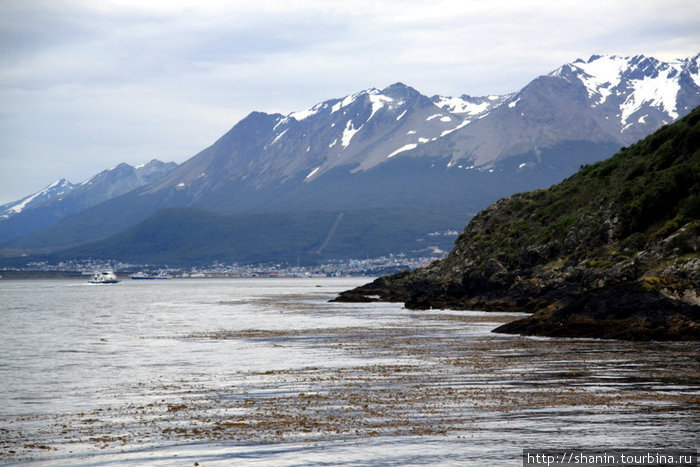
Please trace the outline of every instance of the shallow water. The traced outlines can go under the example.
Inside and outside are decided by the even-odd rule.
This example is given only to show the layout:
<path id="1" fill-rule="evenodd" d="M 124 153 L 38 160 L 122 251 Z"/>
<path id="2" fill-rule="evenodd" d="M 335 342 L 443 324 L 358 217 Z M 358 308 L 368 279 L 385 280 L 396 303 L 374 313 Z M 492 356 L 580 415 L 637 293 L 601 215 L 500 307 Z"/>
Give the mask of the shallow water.
<path id="1" fill-rule="evenodd" d="M 406 310 L 399 304 L 342 304 L 326 302 L 338 292 L 365 283 L 367 279 L 240 279 L 216 280 L 125 281 L 115 285 L 89 285 L 80 281 L 0 281 L 0 464 L 33 462 L 38 465 L 194 465 L 341 465 L 520 465 L 523 448 L 697 448 L 700 434 L 700 346 L 690 343 L 637 343 L 574 339 L 527 338 L 490 333 L 491 329 L 518 316 L 511 314 L 436 310 L 421 312 Z"/>

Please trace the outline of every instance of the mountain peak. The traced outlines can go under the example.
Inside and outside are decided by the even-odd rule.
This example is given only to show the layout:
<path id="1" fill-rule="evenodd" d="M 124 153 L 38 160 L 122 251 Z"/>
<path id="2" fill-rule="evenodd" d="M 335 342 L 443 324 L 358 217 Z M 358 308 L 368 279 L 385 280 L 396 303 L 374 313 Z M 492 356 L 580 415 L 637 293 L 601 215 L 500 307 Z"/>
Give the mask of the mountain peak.
<path id="1" fill-rule="evenodd" d="M 65 178 L 60 178 L 60 179 L 46 187 L 45 190 L 56 187 L 65 187 L 70 186 L 73 184 L 70 182 Z"/>
<path id="2" fill-rule="evenodd" d="M 134 170 L 134 167 L 124 162 L 118 164 L 118 165 L 106 170 L 107 171 L 103 171 L 103 173 L 108 172 L 119 171 L 130 170 Z"/>
<path id="3" fill-rule="evenodd" d="M 147 163 L 134 167 L 124 162 L 101 172 L 76 185 L 63 178 L 49 185 L 40 191 L 17 201 L 0 206 L 0 240 L 6 240 L 16 235 L 29 233 L 50 225 L 70 214 L 74 213 L 155 180 L 173 169 L 177 164 L 172 162 L 166 163 L 154 159 Z"/>
<path id="4" fill-rule="evenodd" d="M 463 94 L 457 97 L 435 95 L 431 97 L 432 102 L 439 107 L 451 113 L 463 116 L 475 120 L 481 118 L 513 96 L 515 94 L 499 95 L 495 95 L 475 97 Z"/>
<path id="5" fill-rule="evenodd" d="M 406 88 L 415 89 L 410 86 L 409 86 L 404 83 L 399 81 L 400 82 L 396 82 L 388 86 L 383 90 L 386 91 L 393 88 Z"/>
<path id="6" fill-rule="evenodd" d="M 44 204 L 73 190 L 75 186 L 65 178 L 61 178 L 35 193 L 19 200 L 8 203 L 0 207 L 0 220 L 6 219 L 22 212 L 28 209 Z"/>
<path id="7" fill-rule="evenodd" d="M 173 162 L 164 162 L 157 159 L 153 159 L 147 163 L 138 165 L 133 168 L 135 171 L 137 177 L 143 185 L 144 184 L 149 183 L 156 180 L 169 172 L 175 168 L 177 164 Z"/>
<path id="8" fill-rule="evenodd" d="M 331 99 L 317 104 L 310 108 L 292 112 L 286 116 L 287 119 L 292 118 L 299 122 L 313 116 L 323 113 L 328 113 L 332 114 L 357 103 L 364 105 L 368 103 L 372 106 L 373 110 L 372 115 L 386 104 L 396 101 L 396 106 L 408 100 L 420 98 L 422 94 L 412 87 L 400 82 L 388 86 L 381 90 L 377 88 L 373 87 L 349 94 L 341 98 Z"/>
<path id="9" fill-rule="evenodd" d="M 421 93 L 414 88 L 405 84 L 401 82 L 396 82 L 384 88 L 381 93 L 386 95 L 397 94 L 402 94 L 409 93 L 415 95 L 420 95 Z"/>
<path id="10" fill-rule="evenodd" d="M 160 166 L 166 163 L 155 158 L 147 162 L 134 166 L 135 169 L 140 169 L 152 166 Z"/>

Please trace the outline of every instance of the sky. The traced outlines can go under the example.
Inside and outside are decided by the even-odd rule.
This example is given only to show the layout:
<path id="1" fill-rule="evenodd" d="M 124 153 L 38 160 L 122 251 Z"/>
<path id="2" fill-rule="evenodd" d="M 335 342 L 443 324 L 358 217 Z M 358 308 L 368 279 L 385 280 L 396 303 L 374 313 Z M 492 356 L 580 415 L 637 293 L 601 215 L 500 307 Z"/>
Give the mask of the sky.
<path id="1" fill-rule="evenodd" d="M 135 165 L 155 159 L 180 163 L 206 148 L 251 111 L 289 113 L 365 89 L 402 82 L 427 95 L 490 95 L 517 91 L 533 79 L 566 63 L 595 54 L 648 55 L 665 61 L 700 54 L 700 3 L 696 0 L 488 0 L 284 0 L 167 0 L 0 0 L 0 205 L 30 194 L 63 177 L 76 184 L 103 170 L 124 162 Z"/>

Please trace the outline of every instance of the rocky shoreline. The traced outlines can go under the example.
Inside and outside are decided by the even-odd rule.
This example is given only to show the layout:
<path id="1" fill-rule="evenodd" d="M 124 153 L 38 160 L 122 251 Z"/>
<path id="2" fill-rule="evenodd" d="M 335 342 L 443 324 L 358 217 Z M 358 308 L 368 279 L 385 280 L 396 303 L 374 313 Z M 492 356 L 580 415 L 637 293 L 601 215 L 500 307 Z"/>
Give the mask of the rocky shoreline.
<path id="1" fill-rule="evenodd" d="M 458 238 L 452 251 L 446 258 L 412 272 L 405 271 L 340 294 L 337 301 L 381 301 L 404 302 L 409 309 L 440 308 L 529 312 L 532 316 L 497 328 L 496 332 L 549 336 L 602 338 L 636 340 L 700 340 L 700 109 L 696 109 L 686 117 L 602 162 L 585 167 L 562 183 L 549 189 L 515 195 L 501 200 L 475 216 Z"/>
<path id="2" fill-rule="evenodd" d="M 494 332 L 512 334 L 559 337 L 580 337 L 645 341 L 650 340 L 700 340 L 700 306 L 645 291 L 636 283 L 605 287 L 590 291 L 576 291 L 570 288 L 536 296 L 519 295 L 507 290 L 500 298 L 483 296 L 453 297 L 444 294 L 432 296 L 418 293 L 409 293 L 407 289 L 399 289 L 386 278 L 381 278 L 357 289 L 341 293 L 335 300 L 340 302 L 403 301 L 407 309 L 464 309 L 491 311 L 532 312 L 531 316 L 497 327 Z"/>

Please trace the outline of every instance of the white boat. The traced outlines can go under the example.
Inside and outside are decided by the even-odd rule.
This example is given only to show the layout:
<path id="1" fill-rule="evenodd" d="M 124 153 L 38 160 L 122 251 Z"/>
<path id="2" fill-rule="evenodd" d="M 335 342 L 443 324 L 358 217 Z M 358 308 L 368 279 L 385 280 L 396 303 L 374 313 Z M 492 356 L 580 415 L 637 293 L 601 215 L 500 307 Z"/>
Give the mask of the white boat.
<path id="1" fill-rule="evenodd" d="M 116 276 L 114 272 L 110 271 L 105 271 L 101 272 L 96 272 L 93 276 L 89 281 L 89 283 L 96 284 L 109 284 L 118 283 L 119 281 Z"/>
<path id="2" fill-rule="evenodd" d="M 131 276 L 131 279 L 136 280 L 152 280 L 156 278 L 143 272 L 138 272 Z"/>
<path id="3" fill-rule="evenodd" d="M 131 276 L 131 279 L 138 280 L 147 280 L 166 279 L 170 279 L 171 277 L 170 275 L 162 271 L 155 275 L 150 275 L 146 273 L 142 272 L 135 273 L 135 274 Z"/>

